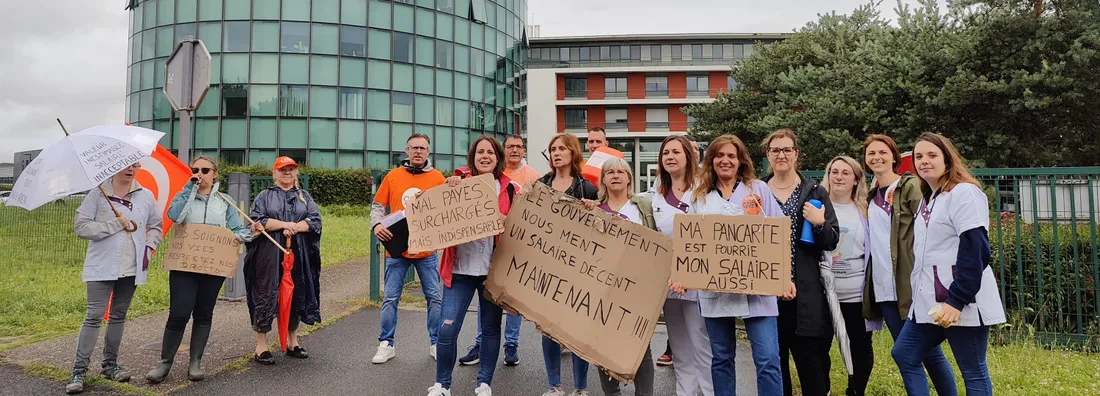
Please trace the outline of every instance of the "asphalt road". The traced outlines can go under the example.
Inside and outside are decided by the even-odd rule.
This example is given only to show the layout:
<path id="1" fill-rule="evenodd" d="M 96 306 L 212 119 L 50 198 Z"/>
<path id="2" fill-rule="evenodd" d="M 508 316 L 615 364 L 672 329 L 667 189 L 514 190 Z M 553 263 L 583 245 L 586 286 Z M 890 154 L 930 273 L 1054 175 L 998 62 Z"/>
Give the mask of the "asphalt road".
<path id="1" fill-rule="evenodd" d="M 435 362 L 428 354 L 428 342 L 425 322 L 426 312 L 401 311 L 395 344 L 397 357 L 385 364 L 375 365 L 370 362 L 378 344 L 377 338 L 380 316 L 379 309 L 365 309 L 302 338 L 302 345 L 311 354 L 309 359 L 299 360 L 276 354 L 277 365 L 263 366 L 250 362 L 244 373 L 222 372 L 172 395 L 209 395 L 220 394 L 273 396 L 310 394 L 331 395 L 392 395 L 411 396 L 424 395 L 435 382 Z M 539 396 L 548 389 L 541 349 L 541 337 L 529 321 L 522 326 L 519 351 L 521 364 L 515 367 L 503 367 L 503 354 L 492 384 L 494 396 Z M 738 394 L 755 394 L 755 373 L 748 345 L 743 343 L 738 350 Z M 454 372 L 452 392 L 455 396 L 473 395 L 478 366 L 457 366 Z M 657 367 L 655 395 L 675 395 L 674 369 Z M 463 355 L 476 336 L 476 313 L 471 312 L 465 321 L 460 340 L 459 356 Z M 663 326 L 658 326 L 651 349 L 656 353 L 663 352 L 666 339 Z M 571 359 L 564 359 L 562 368 L 563 382 L 567 391 L 572 390 Z M 595 368 L 589 371 L 589 391 L 594 396 L 602 394 Z M 623 395 L 634 395 L 633 386 L 624 388 Z"/>

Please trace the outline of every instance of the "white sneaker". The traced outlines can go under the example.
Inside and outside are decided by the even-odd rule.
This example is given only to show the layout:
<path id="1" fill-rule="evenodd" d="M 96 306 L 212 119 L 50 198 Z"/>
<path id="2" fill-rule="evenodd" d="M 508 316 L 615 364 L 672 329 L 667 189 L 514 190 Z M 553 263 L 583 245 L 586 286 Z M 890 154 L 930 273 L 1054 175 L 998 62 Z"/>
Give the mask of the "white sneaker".
<path id="1" fill-rule="evenodd" d="M 379 346 L 376 353 L 372 359 L 372 363 L 376 364 L 380 364 L 385 363 L 392 359 L 396 356 L 395 349 L 389 342 L 382 341 Z"/>
<path id="2" fill-rule="evenodd" d="M 481 383 L 475 390 L 475 396 L 492 396 L 492 391 L 489 385 L 484 383 Z"/>
<path id="3" fill-rule="evenodd" d="M 583 390 L 577 389 L 572 392 L 569 396 L 589 396 L 589 394 L 587 390 Z"/>
<path id="4" fill-rule="evenodd" d="M 433 359 L 433 360 L 437 358 L 437 345 L 434 345 L 434 344 L 430 346 L 429 354 Z"/>
<path id="5" fill-rule="evenodd" d="M 565 394 L 563 390 L 559 390 L 551 389 L 545 393 L 541 396 L 565 396 Z"/>
<path id="6" fill-rule="evenodd" d="M 431 387 L 429 388 L 427 396 L 450 396 L 450 391 L 442 387 L 441 383 L 436 383 Z"/>

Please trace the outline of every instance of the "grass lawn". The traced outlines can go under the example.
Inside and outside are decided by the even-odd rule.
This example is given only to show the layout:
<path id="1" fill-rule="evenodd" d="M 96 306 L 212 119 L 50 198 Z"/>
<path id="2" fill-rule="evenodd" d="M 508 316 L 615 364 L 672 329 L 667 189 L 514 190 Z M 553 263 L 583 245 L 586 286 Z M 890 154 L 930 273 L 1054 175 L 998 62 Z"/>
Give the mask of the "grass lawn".
<path id="1" fill-rule="evenodd" d="M 1045 349 L 1023 344 L 1002 346 L 991 346 L 988 351 L 987 363 L 994 386 L 994 394 L 1001 395 L 1100 395 L 1100 354 L 1091 354 Z M 893 343 L 887 330 L 876 332 L 874 339 L 875 363 L 866 395 L 905 395 L 904 387 L 897 367 L 890 354 Z M 847 376 L 834 338 L 831 377 L 832 390 L 835 395 L 845 395 Z M 949 345 L 945 342 L 943 347 L 949 361 L 954 368 L 959 394 L 965 394 L 965 388 Z M 796 384 L 796 394 L 800 393 Z M 793 360 L 790 367 L 794 370 Z"/>
<path id="2" fill-rule="evenodd" d="M 85 313 L 86 290 L 81 278 L 86 242 L 77 238 L 73 232 L 73 217 L 80 200 L 72 200 L 59 204 L 49 204 L 32 212 L 17 208 L 0 206 L 0 245 L 6 249 L 0 259 L 0 350 L 77 331 Z M 322 265 L 326 266 L 369 255 L 369 241 L 366 237 L 370 217 L 358 216 L 328 215 L 323 207 Z M 167 309 L 169 300 L 167 272 L 159 270 L 163 254 L 157 254 L 152 262 L 148 283 L 138 288 L 129 312 L 130 318 Z"/>

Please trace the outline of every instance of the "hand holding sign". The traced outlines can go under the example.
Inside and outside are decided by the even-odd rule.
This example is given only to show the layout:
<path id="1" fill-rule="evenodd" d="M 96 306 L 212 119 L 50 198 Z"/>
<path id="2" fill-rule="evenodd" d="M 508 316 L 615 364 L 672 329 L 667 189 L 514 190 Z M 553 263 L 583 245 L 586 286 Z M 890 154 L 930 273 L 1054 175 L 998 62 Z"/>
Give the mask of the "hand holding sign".
<path id="1" fill-rule="evenodd" d="M 498 235 L 504 231 L 504 219 L 499 210 L 498 196 L 491 173 L 464 179 L 453 186 L 449 183 L 435 187 L 423 192 L 406 205 L 406 215 L 409 227 L 408 252 L 413 254 L 438 250 L 490 236 Z"/>
<path id="2" fill-rule="evenodd" d="M 674 219 L 673 250 L 675 258 L 672 269 L 672 281 L 682 284 L 684 288 L 722 292 L 779 296 L 788 295 L 793 297 L 794 292 L 790 278 L 791 271 L 789 219 L 758 216 L 697 215 L 677 214 Z"/>

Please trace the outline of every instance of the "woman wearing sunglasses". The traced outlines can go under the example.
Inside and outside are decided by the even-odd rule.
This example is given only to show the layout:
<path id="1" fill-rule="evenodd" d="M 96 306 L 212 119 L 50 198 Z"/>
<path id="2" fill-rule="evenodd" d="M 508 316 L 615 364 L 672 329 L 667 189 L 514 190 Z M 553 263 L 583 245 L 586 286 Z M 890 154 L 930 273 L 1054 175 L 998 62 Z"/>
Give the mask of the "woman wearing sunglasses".
<path id="1" fill-rule="evenodd" d="M 146 375 L 146 379 L 151 383 L 160 383 L 166 379 L 172 366 L 176 353 L 182 340 L 189 317 L 195 318 L 191 330 L 188 376 L 188 380 L 195 381 L 205 379 L 200 362 L 210 333 L 213 312 L 220 290 L 225 278 L 220 276 L 184 271 L 170 271 L 169 277 L 170 297 L 170 310 L 162 340 L 160 365 Z M 169 207 L 167 215 L 177 223 L 206 224 L 230 229 L 241 242 L 251 241 L 260 231 L 257 225 L 251 229 L 244 225 L 240 216 L 218 192 L 218 165 L 211 157 L 199 156 L 191 162 L 192 179 L 174 198 Z"/>

